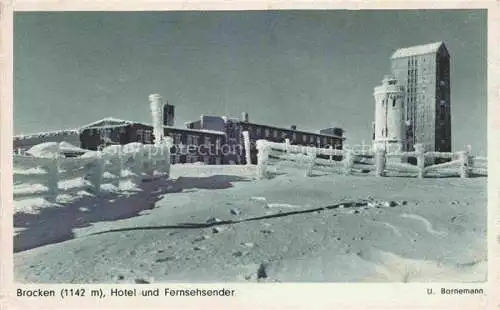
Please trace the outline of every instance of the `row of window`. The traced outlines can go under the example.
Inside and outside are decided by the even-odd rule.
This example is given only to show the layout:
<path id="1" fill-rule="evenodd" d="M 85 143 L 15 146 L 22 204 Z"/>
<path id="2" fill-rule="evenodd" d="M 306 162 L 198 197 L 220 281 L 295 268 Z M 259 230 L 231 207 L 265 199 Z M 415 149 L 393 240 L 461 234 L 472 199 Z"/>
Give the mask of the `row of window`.
<path id="1" fill-rule="evenodd" d="M 150 130 L 137 129 L 136 134 L 137 135 L 136 138 L 138 142 L 143 142 L 148 144 L 153 142 L 152 139 L 152 131 Z"/>
<path id="2" fill-rule="evenodd" d="M 273 137 L 274 138 L 278 138 L 284 139 L 288 137 L 288 133 L 287 132 L 274 129 L 265 128 L 263 131 L 261 127 L 251 127 L 248 129 L 251 135 L 251 136 L 267 138 Z M 321 137 L 314 135 L 301 134 L 301 142 L 306 143 L 321 143 L 327 145 L 328 141 L 327 137 Z M 292 141 L 299 142 L 297 138 L 297 133 L 293 132 L 291 137 L 290 137 Z"/>
<path id="3" fill-rule="evenodd" d="M 202 136 L 194 134 L 190 134 L 186 135 L 186 145 L 208 145 L 212 144 L 212 137 L 210 136 L 204 135 Z M 167 136 L 172 137 L 174 144 L 182 144 L 182 140 L 183 134 L 181 133 L 177 133 L 169 132 Z M 216 141 L 216 145 L 220 146 L 221 142 L 221 138 L 217 136 Z"/>

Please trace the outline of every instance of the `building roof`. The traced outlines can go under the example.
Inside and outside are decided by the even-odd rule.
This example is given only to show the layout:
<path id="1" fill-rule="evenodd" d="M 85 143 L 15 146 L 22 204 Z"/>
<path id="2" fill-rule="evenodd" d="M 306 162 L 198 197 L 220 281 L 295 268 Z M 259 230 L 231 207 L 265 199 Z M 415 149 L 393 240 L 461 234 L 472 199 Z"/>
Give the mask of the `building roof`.
<path id="1" fill-rule="evenodd" d="M 43 137 L 49 137 L 65 135 L 78 135 L 79 131 L 78 129 L 64 129 L 62 130 L 58 130 L 42 132 L 27 134 L 19 134 L 14 136 L 12 140 L 20 140 L 36 138 Z"/>
<path id="2" fill-rule="evenodd" d="M 136 123 L 141 123 L 139 122 L 135 122 L 127 120 L 119 119 L 111 117 L 107 117 L 100 120 L 81 126 L 80 128 L 83 129 L 94 127 L 111 126 L 115 125 L 117 126 L 121 126 Z"/>
<path id="3" fill-rule="evenodd" d="M 168 128 L 173 130 L 174 131 L 184 131 L 202 133 L 207 133 L 220 135 L 224 135 L 227 133 L 220 131 L 211 130 L 205 129 L 198 129 L 182 128 L 167 126 L 163 126 L 164 128 Z"/>
<path id="4" fill-rule="evenodd" d="M 391 59 L 401 58 L 419 55 L 427 54 L 436 53 L 439 49 L 445 43 L 441 42 L 433 42 L 435 43 L 431 43 L 422 45 L 413 46 L 405 48 L 401 48 L 395 51 L 392 56 Z"/>
<path id="5" fill-rule="evenodd" d="M 266 125 L 250 122 L 244 122 L 244 124 L 247 124 L 257 126 L 266 127 L 270 129 L 276 130 L 280 130 L 293 132 L 301 134 L 305 134 L 318 136 L 323 137 L 332 137 L 344 140 L 346 139 L 345 137 L 331 134 L 324 134 L 320 132 L 311 132 L 299 130 L 295 130 L 290 128 L 277 127 L 277 126 L 270 125 Z"/>

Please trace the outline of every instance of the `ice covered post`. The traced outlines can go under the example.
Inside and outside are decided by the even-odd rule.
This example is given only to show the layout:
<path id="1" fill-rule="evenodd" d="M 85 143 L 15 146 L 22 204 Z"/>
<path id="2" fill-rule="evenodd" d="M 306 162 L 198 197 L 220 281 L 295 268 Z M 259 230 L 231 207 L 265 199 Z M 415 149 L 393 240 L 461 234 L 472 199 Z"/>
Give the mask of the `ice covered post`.
<path id="1" fill-rule="evenodd" d="M 264 179 L 266 176 L 266 166 L 269 153 L 269 145 L 268 145 L 266 140 L 259 140 L 256 142 L 257 152 L 257 175 L 258 179 Z"/>
<path id="2" fill-rule="evenodd" d="M 344 152 L 343 160 L 344 172 L 345 175 L 350 175 L 352 172 L 352 170 L 354 162 L 354 155 L 353 150 L 349 149 L 345 149 Z"/>
<path id="3" fill-rule="evenodd" d="M 418 178 L 423 178 L 425 174 L 425 149 L 423 145 L 421 144 L 416 144 L 415 146 L 415 150 L 417 161 L 418 174 Z"/>
<path id="4" fill-rule="evenodd" d="M 288 154 L 289 152 L 290 143 L 290 139 L 286 138 L 285 141 L 285 153 Z"/>
<path id="5" fill-rule="evenodd" d="M 375 166 L 376 164 L 375 171 L 375 175 L 378 177 L 384 176 L 384 174 L 386 163 L 386 151 L 384 147 L 377 147 L 375 150 Z"/>
<path id="6" fill-rule="evenodd" d="M 155 145 L 161 145 L 162 143 L 164 134 L 163 129 L 163 105 L 161 96 L 158 94 L 149 94 L 150 107 L 152 115 L 153 134 L 155 138 Z"/>
<path id="7" fill-rule="evenodd" d="M 162 151 L 163 149 L 163 156 L 165 160 L 165 164 L 163 172 L 165 173 L 168 178 L 170 175 L 171 161 L 171 157 L 170 150 L 173 145 L 173 138 L 171 137 L 165 137 L 163 146 Z"/>
<path id="8" fill-rule="evenodd" d="M 460 159 L 460 177 L 463 178 L 468 178 L 470 175 L 470 165 L 469 165 L 471 161 L 470 150 L 470 146 L 468 146 L 465 151 L 463 151 L 459 153 Z"/>
<path id="9" fill-rule="evenodd" d="M 315 162 L 316 155 L 315 150 L 316 149 L 312 147 L 308 147 L 306 151 L 307 155 L 306 167 L 306 171 L 305 176 L 309 177 L 312 176 L 312 173 Z"/>
<path id="10" fill-rule="evenodd" d="M 250 155 L 251 150 L 249 133 L 248 131 L 244 131 L 242 132 L 244 143 L 245 155 L 246 165 L 251 165 L 251 153 Z"/>
<path id="11" fill-rule="evenodd" d="M 47 165 L 46 166 L 48 174 L 47 175 L 48 199 L 49 201 L 54 202 L 56 201 L 58 194 L 59 171 L 59 144 L 57 144 L 56 152 L 54 153 L 52 158 L 48 159 Z"/>

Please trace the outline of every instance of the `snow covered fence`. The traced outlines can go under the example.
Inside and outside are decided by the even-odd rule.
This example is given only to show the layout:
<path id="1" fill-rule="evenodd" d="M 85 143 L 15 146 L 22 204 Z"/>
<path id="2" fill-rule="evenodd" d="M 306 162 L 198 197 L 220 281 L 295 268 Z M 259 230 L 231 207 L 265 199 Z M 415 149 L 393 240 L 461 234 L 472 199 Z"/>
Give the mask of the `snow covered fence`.
<path id="1" fill-rule="evenodd" d="M 167 139 L 164 143 L 153 145 L 145 145 L 138 143 L 132 143 L 125 145 L 115 145 L 109 146 L 100 151 L 90 151 L 79 157 L 64 158 L 57 153 L 50 157 L 37 157 L 18 155 L 13 155 L 14 175 L 14 199 L 42 196 L 50 201 L 55 201 L 58 195 L 62 193 L 69 193 L 75 191 L 85 191 L 97 194 L 101 193 L 103 184 L 112 184 L 118 189 L 125 187 L 130 188 L 138 185 L 144 180 L 158 176 L 168 176 L 170 172 L 170 149 L 172 141 Z"/>
<path id="2" fill-rule="evenodd" d="M 277 162 L 287 162 L 306 169 L 305 176 L 311 176 L 313 168 L 333 170 L 348 175 L 356 171 L 365 173 L 372 172 L 376 176 L 385 176 L 389 172 L 416 174 L 420 179 L 433 172 L 449 172 L 457 174 L 464 179 L 474 174 L 487 175 L 487 167 L 486 158 L 470 156 L 470 149 L 459 152 L 425 152 L 423 145 L 415 145 L 415 151 L 386 153 L 385 149 L 377 149 L 376 152 L 356 151 L 351 149 L 339 150 L 331 148 L 318 148 L 294 145 L 287 143 L 278 143 L 265 140 L 257 140 L 258 155 L 257 174 L 260 179 L 266 178 L 268 174 L 268 166 Z M 426 163 L 435 162 L 438 157 L 448 161 L 431 165 Z M 416 159 L 416 165 L 409 164 L 405 160 L 412 157 Z M 332 160 L 333 156 L 342 156 L 342 161 Z M 330 159 L 318 158 L 317 155 L 327 155 Z"/>

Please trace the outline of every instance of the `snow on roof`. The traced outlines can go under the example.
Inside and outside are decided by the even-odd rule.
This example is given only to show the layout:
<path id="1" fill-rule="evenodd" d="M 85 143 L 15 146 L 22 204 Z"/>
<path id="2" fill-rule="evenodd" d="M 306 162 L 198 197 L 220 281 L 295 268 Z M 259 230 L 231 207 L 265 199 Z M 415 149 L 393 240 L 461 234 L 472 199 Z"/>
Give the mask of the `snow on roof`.
<path id="1" fill-rule="evenodd" d="M 193 132 L 201 132 L 221 135 L 225 135 L 227 133 L 220 131 L 211 130 L 205 129 L 196 129 L 184 128 L 180 128 L 168 126 L 162 126 L 165 128 L 169 128 L 173 130 L 179 130 Z"/>
<path id="2" fill-rule="evenodd" d="M 120 124 L 131 124 L 135 123 L 135 122 L 127 120 L 119 119 L 111 117 L 108 117 L 104 118 L 82 126 L 79 128 L 84 128 L 93 127 L 102 123 L 107 122 L 111 122 Z"/>
<path id="3" fill-rule="evenodd" d="M 422 45 L 413 46 L 396 50 L 392 56 L 391 59 L 400 58 L 418 55 L 428 54 L 432 53 L 436 53 L 440 47 L 445 43 L 441 42 L 433 42 L 435 43 L 431 43 Z"/>
<path id="4" fill-rule="evenodd" d="M 63 135 L 75 135 L 79 134 L 79 130 L 77 129 L 64 129 L 62 130 L 58 130 L 42 132 L 26 134 L 22 134 L 16 135 L 14 136 L 14 140 L 19 140 L 35 138 L 40 137 L 47 137 Z"/>

